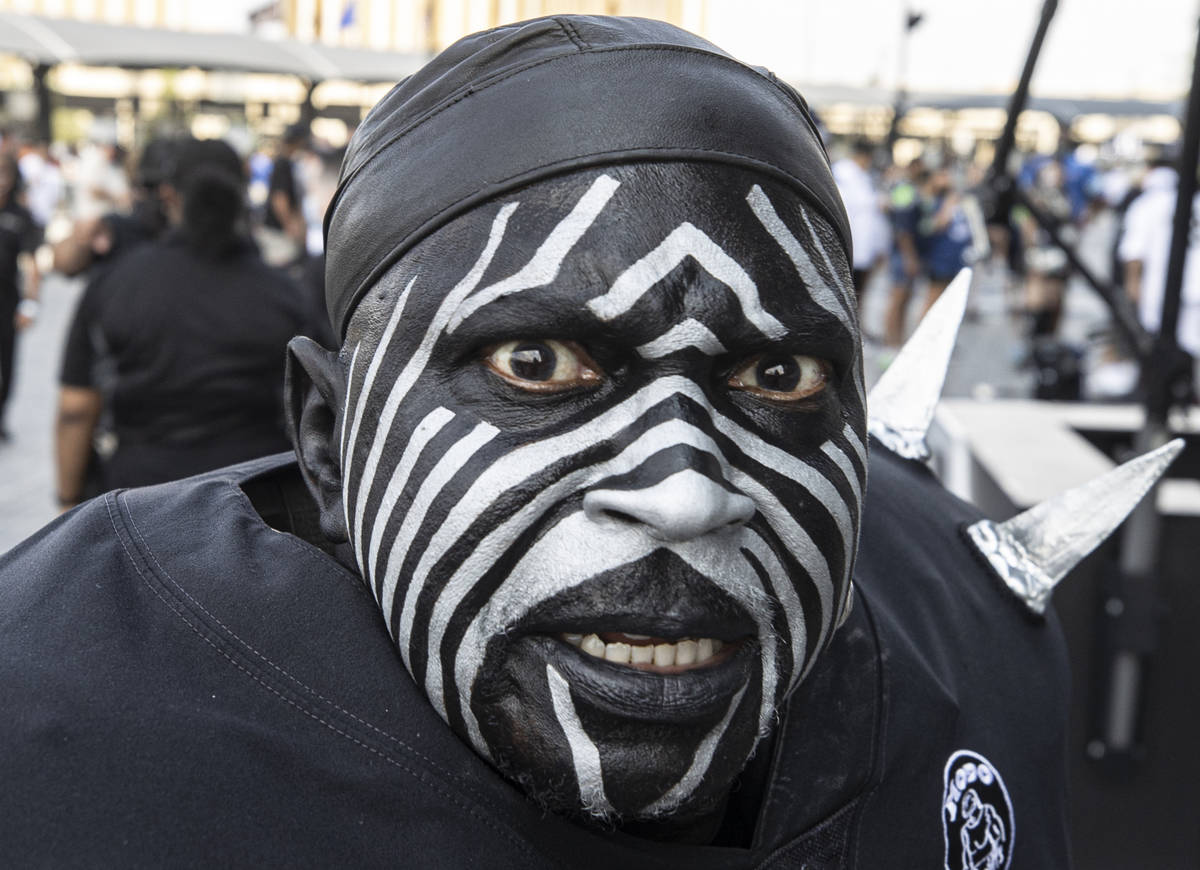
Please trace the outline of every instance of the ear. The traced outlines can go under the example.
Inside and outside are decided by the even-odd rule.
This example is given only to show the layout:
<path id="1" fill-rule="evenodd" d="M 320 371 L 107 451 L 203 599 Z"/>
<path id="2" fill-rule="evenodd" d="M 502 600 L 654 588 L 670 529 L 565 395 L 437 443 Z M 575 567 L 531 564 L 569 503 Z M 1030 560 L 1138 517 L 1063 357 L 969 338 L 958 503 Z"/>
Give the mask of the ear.
<path id="1" fill-rule="evenodd" d="M 345 405 L 346 387 L 345 375 L 336 352 L 327 350 L 308 337 L 296 336 L 288 345 L 285 381 L 285 407 L 289 431 L 304 479 L 319 509 L 321 532 L 334 544 L 348 541 L 343 505 L 341 456 L 339 452 L 338 421 Z"/>

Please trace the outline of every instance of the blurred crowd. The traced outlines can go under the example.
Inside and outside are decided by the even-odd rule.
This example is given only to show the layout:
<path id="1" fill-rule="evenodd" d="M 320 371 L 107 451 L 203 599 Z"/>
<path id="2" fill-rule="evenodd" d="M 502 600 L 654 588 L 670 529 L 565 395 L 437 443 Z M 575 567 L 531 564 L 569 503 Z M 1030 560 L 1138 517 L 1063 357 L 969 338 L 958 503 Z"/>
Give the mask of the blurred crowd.
<path id="1" fill-rule="evenodd" d="M 37 320 L 42 276 L 48 270 L 79 280 L 82 288 L 61 348 L 54 444 L 58 501 L 65 508 L 109 489 L 162 482 L 290 448 L 283 420 L 283 385 L 287 343 L 294 335 L 310 335 L 330 347 L 334 343 L 325 311 L 320 220 L 332 191 L 340 154 L 313 139 L 305 126 L 297 125 L 252 154 L 240 155 L 227 142 L 175 134 L 151 140 L 133 157 L 111 142 L 53 148 L 6 134 L 0 147 L 0 372 L 0 443 L 12 438 L 3 417 L 18 358 L 14 351 L 19 333 Z"/>
<path id="2" fill-rule="evenodd" d="M 324 310 L 321 219 L 333 191 L 341 155 L 297 124 L 250 154 L 239 154 L 226 142 L 179 136 L 156 137 L 133 156 L 111 142 L 51 147 L 4 134 L 0 149 L 0 443 L 9 438 L 3 413 L 13 380 L 17 335 L 37 319 L 41 277 L 48 269 L 79 280 L 83 286 L 59 355 L 57 420 L 54 431 L 58 501 L 65 507 L 114 487 L 155 483 L 288 448 L 281 414 L 285 347 L 292 335 L 307 334 L 333 347 Z M 868 350 L 883 368 L 942 291 L 963 266 L 974 266 L 1003 283 L 1007 325 L 1021 340 L 1018 363 L 1035 372 L 1033 394 L 1039 398 L 1117 400 L 1135 397 L 1139 371 L 1102 306 L 1091 306 L 1091 316 L 1064 329 L 1063 306 L 1075 276 L 1069 258 L 1025 206 L 988 214 L 986 165 L 941 147 L 929 147 L 916 159 L 897 164 L 879 141 L 847 140 L 830 143 L 834 174 L 847 209 L 854 239 L 853 271 Z M 1118 160 L 1093 147 L 1068 145 L 1058 155 L 1021 155 L 1011 170 L 1031 205 L 1052 220 L 1091 271 L 1130 295 L 1147 330 L 1158 330 L 1177 179 L 1170 152 L 1152 153 L 1140 161 Z M 1200 274 L 1192 263 L 1199 243 L 1192 243 L 1179 324 L 1179 344 L 1194 356 L 1200 353 Z"/>
<path id="3" fill-rule="evenodd" d="M 999 213 L 986 165 L 935 146 L 905 164 L 893 163 L 880 143 L 859 139 L 833 143 L 834 171 L 850 219 L 854 241 L 854 274 L 861 310 L 873 292 L 887 296 L 873 307 L 883 315 L 864 319 L 864 332 L 884 366 L 957 271 L 968 265 L 997 277 L 1004 287 L 1009 325 L 1023 339 L 1016 364 L 1033 370 L 1034 397 L 1065 400 L 1131 400 L 1137 397 L 1139 368 L 1103 305 L 1089 305 L 1085 316 L 1068 325 L 1062 317 L 1070 286 L 1099 299 L 1084 283 L 1065 252 L 1030 209 L 1046 217 L 1093 275 L 1131 298 L 1144 328 L 1154 335 L 1159 328 L 1178 176 L 1171 148 L 1148 146 L 1139 160 L 1119 159 L 1104 149 L 1066 142 L 1057 154 L 1018 154 L 1008 171 L 1030 206 L 1018 204 Z M 1200 254 L 1200 241 L 1193 237 L 1189 247 L 1177 338 L 1181 347 L 1194 357 L 1200 354 L 1200 271 L 1192 261 Z"/>

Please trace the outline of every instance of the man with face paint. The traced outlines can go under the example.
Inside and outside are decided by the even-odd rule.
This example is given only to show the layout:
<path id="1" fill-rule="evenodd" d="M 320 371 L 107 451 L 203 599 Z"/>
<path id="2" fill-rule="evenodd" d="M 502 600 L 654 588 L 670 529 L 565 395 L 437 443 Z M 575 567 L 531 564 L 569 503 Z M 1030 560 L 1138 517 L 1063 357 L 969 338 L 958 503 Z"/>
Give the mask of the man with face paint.
<path id="1" fill-rule="evenodd" d="M 830 633 L 846 602 L 864 475 L 864 417 L 853 301 L 839 284 L 830 223 L 776 181 L 739 167 L 682 161 L 604 166 L 540 180 L 456 219 L 382 275 L 346 322 L 345 361 L 294 344 L 313 381 L 346 380 L 344 405 L 335 408 L 341 486 L 324 491 L 337 473 L 323 454 L 305 465 L 331 538 L 346 539 L 417 684 L 457 734 L 555 810 L 626 819 L 690 821 L 712 812 Z M 808 293 L 801 274 L 820 282 L 821 293 Z"/>
<path id="2" fill-rule="evenodd" d="M 939 866 L 960 843 L 958 802 L 968 785 L 988 800 L 1018 867 L 1067 867 L 1064 800 L 1065 654 L 1045 597 L 1073 561 L 1060 553 L 1049 573 L 1019 535 L 1026 518 L 993 525 L 944 492 L 921 463 L 920 434 L 902 400 L 911 386 L 935 382 L 916 415 L 931 411 L 954 332 L 936 310 L 929 318 L 943 354 L 916 351 L 897 363 L 868 425 L 846 220 L 806 104 L 787 86 L 673 26 L 642 20 L 558 16 L 467 37 L 389 93 L 355 134 L 326 223 L 328 304 L 340 348 L 292 341 L 288 391 L 296 452 L 155 488 L 112 493 L 65 516 L 0 562 L 0 681 L 10 713 L 1 761 L 4 863 L 35 863 L 690 868 Z M 1059 529 L 1044 509 L 1037 528 Z"/>

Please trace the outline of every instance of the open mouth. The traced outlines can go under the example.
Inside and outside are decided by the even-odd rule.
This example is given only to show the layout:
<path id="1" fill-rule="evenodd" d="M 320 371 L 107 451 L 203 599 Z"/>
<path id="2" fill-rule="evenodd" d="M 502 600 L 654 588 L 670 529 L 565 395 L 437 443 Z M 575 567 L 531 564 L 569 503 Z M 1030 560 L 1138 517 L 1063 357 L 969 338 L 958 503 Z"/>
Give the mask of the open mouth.
<path id="1" fill-rule="evenodd" d="M 669 674 L 686 672 L 692 669 L 716 665 L 728 659 L 735 651 L 740 641 L 729 642 L 709 637 L 685 638 L 675 641 L 648 635 L 617 632 L 586 633 L 561 633 L 560 639 L 587 654 L 616 664 L 627 665 L 640 670 Z"/>
<path id="2" fill-rule="evenodd" d="M 602 573 L 539 604 L 521 622 L 504 632 L 505 642 L 492 647 L 498 662 L 507 660 L 514 669 L 511 677 L 520 680 L 519 674 L 544 673 L 548 663 L 570 684 L 575 703 L 627 720 L 669 724 L 712 723 L 725 714 L 734 695 L 757 680 L 761 649 L 758 642 L 758 625 L 744 605 L 670 551 L 662 550 L 638 561 Z"/>
<path id="3" fill-rule="evenodd" d="M 716 639 L 687 637 L 656 643 L 661 637 L 620 632 L 578 633 L 579 645 L 570 642 L 577 632 L 558 632 L 523 636 L 510 649 L 517 658 L 532 656 L 534 661 L 549 662 L 568 681 L 577 700 L 620 719 L 681 725 L 691 722 L 713 722 L 725 713 L 731 698 L 754 679 L 759 646 L 752 637 L 719 642 L 721 648 L 704 661 L 678 664 L 680 651 L 685 659 L 694 652 L 698 658 L 701 639 L 713 641 L 712 649 L 716 649 Z M 634 649 L 639 658 L 658 655 L 663 662 L 670 651 L 677 663 L 657 666 L 653 661 L 633 663 Z M 613 657 L 627 656 L 627 661 L 611 661 L 607 652 L 614 646 Z M 605 656 L 584 650 L 585 643 L 597 652 L 603 643 Z M 627 654 L 621 648 L 622 644 L 630 648 Z"/>

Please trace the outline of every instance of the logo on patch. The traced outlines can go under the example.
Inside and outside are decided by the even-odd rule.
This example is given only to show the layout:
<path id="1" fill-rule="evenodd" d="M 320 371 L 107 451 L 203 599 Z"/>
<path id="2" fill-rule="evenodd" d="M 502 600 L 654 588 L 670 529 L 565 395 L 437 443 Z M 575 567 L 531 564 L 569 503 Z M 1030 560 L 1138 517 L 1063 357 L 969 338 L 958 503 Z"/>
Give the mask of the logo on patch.
<path id="1" fill-rule="evenodd" d="M 960 750 L 951 755 L 945 767 L 942 812 L 946 849 L 945 870 L 1007 870 L 1010 865 L 1015 832 L 1015 820 L 1009 795 L 1000 774 L 987 759 L 975 752 Z"/>

